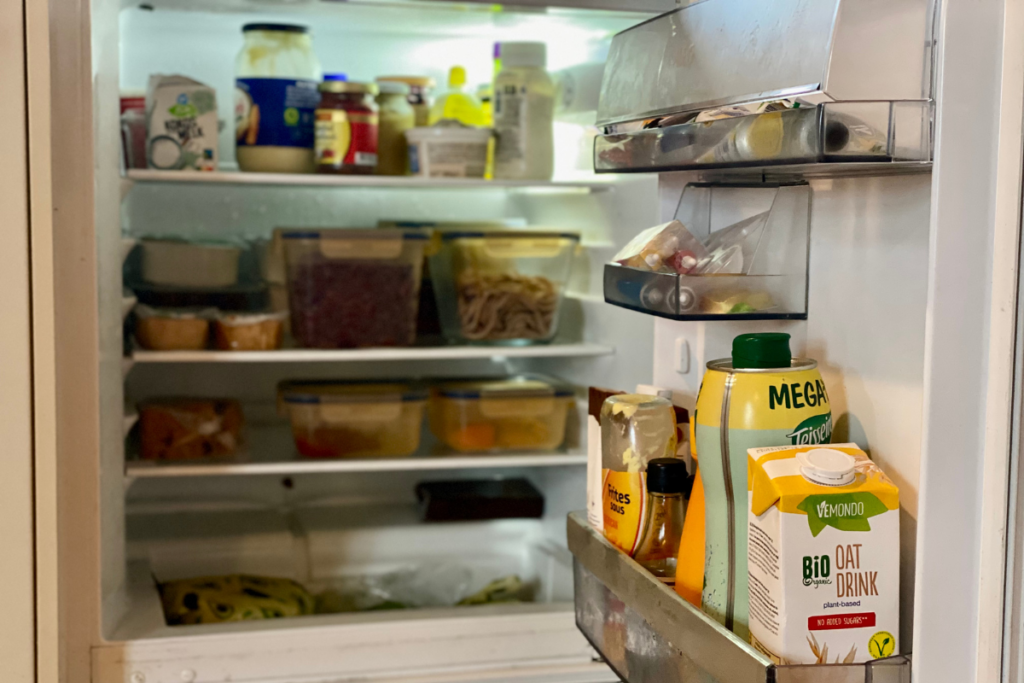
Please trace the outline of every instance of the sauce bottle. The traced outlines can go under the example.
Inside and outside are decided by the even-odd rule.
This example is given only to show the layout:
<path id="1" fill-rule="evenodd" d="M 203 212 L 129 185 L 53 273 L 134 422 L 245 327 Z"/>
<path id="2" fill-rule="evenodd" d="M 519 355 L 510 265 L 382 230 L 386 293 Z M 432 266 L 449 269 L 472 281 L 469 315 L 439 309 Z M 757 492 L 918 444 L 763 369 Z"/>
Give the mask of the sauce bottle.
<path id="1" fill-rule="evenodd" d="M 687 485 L 688 473 L 685 462 L 678 458 L 660 458 L 648 462 L 646 481 L 648 493 L 647 502 L 647 518 L 634 559 L 642 566 L 667 585 L 674 586 L 676 581 L 677 565 L 684 522 L 684 496 Z"/>
<path id="2" fill-rule="evenodd" d="M 602 498 L 605 536 L 609 542 L 630 556 L 634 554 L 646 521 L 647 504 L 646 472 L 649 461 L 675 456 L 677 441 L 674 406 L 671 402 L 662 397 L 634 394 L 610 396 L 603 404 L 600 418 L 602 453 Z"/>

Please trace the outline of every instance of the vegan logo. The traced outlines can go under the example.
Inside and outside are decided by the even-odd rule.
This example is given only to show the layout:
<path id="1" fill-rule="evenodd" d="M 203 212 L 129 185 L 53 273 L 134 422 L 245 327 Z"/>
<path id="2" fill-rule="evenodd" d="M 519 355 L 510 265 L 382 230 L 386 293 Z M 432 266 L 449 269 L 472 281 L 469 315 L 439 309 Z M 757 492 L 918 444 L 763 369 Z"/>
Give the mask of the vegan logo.
<path id="1" fill-rule="evenodd" d="M 812 536 L 816 537 L 827 525 L 842 531 L 870 531 L 869 518 L 886 512 L 887 508 L 874 494 L 862 491 L 853 493 L 839 494 L 809 495 L 797 505 L 797 509 L 807 514 L 809 526 Z"/>
<path id="2" fill-rule="evenodd" d="M 830 412 L 820 415 L 813 416 L 800 423 L 792 433 L 786 435 L 793 445 L 815 445 L 830 442 L 832 433 L 832 417 Z"/>
<path id="3" fill-rule="evenodd" d="M 868 651 L 874 659 L 878 659 L 888 657 L 894 655 L 895 645 L 895 639 L 892 634 L 884 631 L 880 631 L 872 636 L 868 645 Z"/>

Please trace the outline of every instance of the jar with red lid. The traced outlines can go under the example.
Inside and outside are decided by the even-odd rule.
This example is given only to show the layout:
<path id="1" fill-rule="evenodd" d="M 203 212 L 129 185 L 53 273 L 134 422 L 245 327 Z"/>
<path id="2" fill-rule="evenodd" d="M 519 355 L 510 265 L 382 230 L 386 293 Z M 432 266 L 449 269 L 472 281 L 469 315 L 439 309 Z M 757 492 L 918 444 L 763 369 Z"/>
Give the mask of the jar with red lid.
<path id="1" fill-rule="evenodd" d="M 315 150 L 316 170 L 320 173 L 353 174 L 372 174 L 377 164 L 378 144 L 378 108 L 374 100 L 378 90 L 375 84 L 334 80 L 330 76 L 320 85 L 321 99 L 315 114 Z"/>

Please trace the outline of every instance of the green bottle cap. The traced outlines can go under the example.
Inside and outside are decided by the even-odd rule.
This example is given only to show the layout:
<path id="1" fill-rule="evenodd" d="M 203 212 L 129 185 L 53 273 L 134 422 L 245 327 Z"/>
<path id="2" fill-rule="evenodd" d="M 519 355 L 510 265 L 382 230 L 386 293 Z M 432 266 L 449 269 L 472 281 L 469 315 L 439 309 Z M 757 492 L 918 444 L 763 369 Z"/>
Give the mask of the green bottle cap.
<path id="1" fill-rule="evenodd" d="M 734 338 L 732 350 L 732 359 L 733 367 L 737 369 L 758 369 L 787 368 L 791 366 L 792 357 L 789 345 L 790 335 L 786 333 L 754 333 L 741 335 Z"/>

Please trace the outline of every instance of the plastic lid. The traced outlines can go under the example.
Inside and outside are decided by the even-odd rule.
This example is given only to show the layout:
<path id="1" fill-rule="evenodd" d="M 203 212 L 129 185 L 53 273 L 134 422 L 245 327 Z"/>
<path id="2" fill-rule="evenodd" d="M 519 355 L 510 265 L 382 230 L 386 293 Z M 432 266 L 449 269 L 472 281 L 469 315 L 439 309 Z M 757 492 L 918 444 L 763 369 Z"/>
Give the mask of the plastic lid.
<path id="1" fill-rule="evenodd" d="M 546 44 L 538 42 L 502 42 L 500 46 L 500 55 L 503 68 L 527 67 L 546 68 Z"/>
<path id="2" fill-rule="evenodd" d="M 448 83 L 449 87 L 453 88 L 457 87 L 461 87 L 465 85 L 467 79 L 464 67 L 459 66 L 455 66 L 450 69 Z"/>
<path id="3" fill-rule="evenodd" d="M 338 72 L 340 73 L 335 73 L 325 74 L 323 78 L 324 81 L 348 81 L 348 77 L 347 74 Z"/>
<path id="4" fill-rule="evenodd" d="M 373 239 L 377 240 L 384 239 L 425 240 L 429 239 L 429 235 L 422 231 L 408 230 L 348 229 L 339 228 L 323 230 L 282 229 L 280 235 L 282 239 L 290 239 L 294 240 L 305 239 Z"/>
<path id="5" fill-rule="evenodd" d="M 378 81 L 379 92 L 384 95 L 408 95 L 410 91 L 410 86 L 404 83 L 395 81 Z"/>
<path id="6" fill-rule="evenodd" d="M 819 448 L 797 454 L 802 476 L 813 483 L 828 486 L 843 486 L 852 483 L 856 477 L 856 459 L 848 454 L 834 449 L 824 448 Z"/>
<path id="7" fill-rule="evenodd" d="M 363 403 L 368 402 L 379 403 L 383 401 L 421 401 L 427 399 L 427 391 L 398 383 L 362 383 L 326 380 L 319 381 L 283 381 L 279 386 L 279 394 L 286 403 L 295 403 L 310 404 L 348 402 Z"/>
<path id="8" fill-rule="evenodd" d="M 681 494 L 686 492 L 688 477 L 689 476 L 685 461 L 677 458 L 659 458 L 649 461 L 647 468 L 647 487 L 650 492 L 669 494 Z"/>
<path id="9" fill-rule="evenodd" d="M 243 26 L 243 33 L 253 31 L 266 31 L 283 32 L 304 34 L 309 32 L 308 27 L 301 25 L 278 23 L 251 23 Z"/>
<path id="10" fill-rule="evenodd" d="M 335 80 L 326 80 L 319 85 L 320 92 L 339 93 L 365 94 L 376 95 L 378 91 L 378 86 L 374 83 L 365 83 Z"/>
<path id="11" fill-rule="evenodd" d="M 502 380 L 487 380 L 460 382 L 441 386 L 438 390 L 439 394 L 446 398 L 466 399 L 493 398 L 521 398 L 555 396 L 560 397 L 573 395 L 572 389 L 553 380 L 539 376 L 523 376 Z"/>
<path id="12" fill-rule="evenodd" d="M 505 240 L 510 239 L 534 239 L 539 238 L 543 239 L 560 238 L 577 241 L 581 240 L 579 234 L 571 233 L 545 232 L 497 230 L 493 231 L 465 231 L 443 232 L 440 237 L 444 241 L 472 238 L 492 238 Z"/>
<path id="13" fill-rule="evenodd" d="M 789 345 L 790 335 L 786 333 L 754 333 L 737 336 L 733 341 L 732 354 L 732 365 L 738 369 L 756 369 L 787 368 L 791 367 L 792 357 Z"/>
<path id="14" fill-rule="evenodd" d="M 436 84 L 434 78 L 423 76 L 392 76 L 381 76 L 376 79 L 377 83 L 388 82 L 396 82 L 403 83 L 416 88 L 434 88 Z"/>

